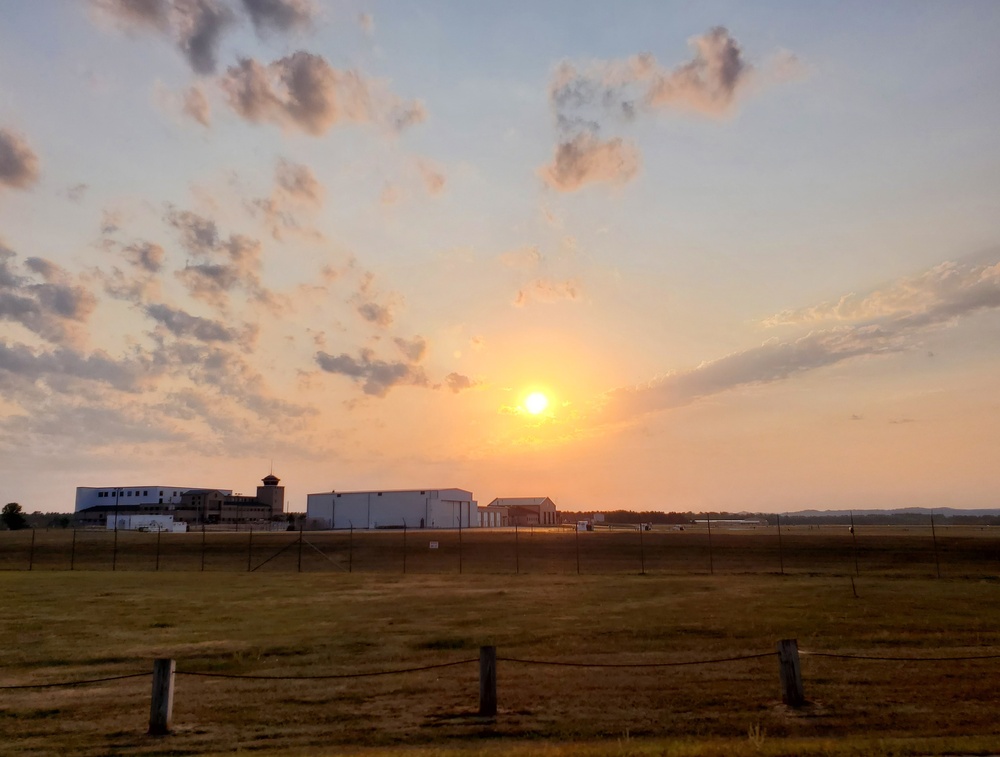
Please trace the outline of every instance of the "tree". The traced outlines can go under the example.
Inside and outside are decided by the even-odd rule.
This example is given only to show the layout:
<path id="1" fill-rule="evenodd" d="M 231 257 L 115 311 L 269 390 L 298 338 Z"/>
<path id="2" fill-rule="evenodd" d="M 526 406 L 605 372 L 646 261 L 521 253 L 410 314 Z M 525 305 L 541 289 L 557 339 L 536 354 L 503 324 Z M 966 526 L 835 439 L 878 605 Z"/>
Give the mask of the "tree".
<path id="1" fill-rule="evenodd" d="M 4 506 L 0 515 L 0 520 L 11 530 L 18 530 L 27 528 L 28 524 L 26 519 L 22 512 L 21 505 L 15 502 L 10 502 Z"/>

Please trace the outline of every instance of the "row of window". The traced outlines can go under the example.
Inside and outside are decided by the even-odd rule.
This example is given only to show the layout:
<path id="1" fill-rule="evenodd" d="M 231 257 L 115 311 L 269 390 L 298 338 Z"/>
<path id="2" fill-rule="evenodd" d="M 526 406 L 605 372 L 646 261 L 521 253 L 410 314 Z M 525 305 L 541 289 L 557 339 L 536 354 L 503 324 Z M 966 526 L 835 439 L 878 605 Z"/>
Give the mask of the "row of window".
<path id="1" fill-rule="evenodd" d="M 140 490 L 118 490 L 118 495 L 127 497 L 136 496 L 140 496 Z M 115 490 L 110 491 L 99 491 L 97 497 L 102 498 L 111 497 L 115 495 Z M 141 496 L 148 496 L 148 490 L 141 490 Z M 160 497 L 164 496 L 164 491 L 159 491 L 159 495 Z M 177 496 L 178 492 L 174 491 L 172 496 Z"/>

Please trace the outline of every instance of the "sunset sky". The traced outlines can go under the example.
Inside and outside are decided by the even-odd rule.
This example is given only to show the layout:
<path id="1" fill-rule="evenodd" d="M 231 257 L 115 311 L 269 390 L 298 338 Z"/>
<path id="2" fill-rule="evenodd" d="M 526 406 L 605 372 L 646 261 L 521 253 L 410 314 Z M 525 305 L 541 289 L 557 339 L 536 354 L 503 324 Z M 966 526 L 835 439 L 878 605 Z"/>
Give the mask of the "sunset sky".
<path id="1" fill-rule="evenodd" d="M 19 501 L 26 510 L 72 510 L 75 486 L 163 484 L 252 490 L 273 464 L 293 511 L 304 511 L 306 492 L 461 486 L 485 504 L 495 497 L 550 496 L 561 509 L 752 510 L 1000 506 L 1000 3 L 994 2 L 329 2 L 318 0 L 0 0 L 0 502 Z"/>

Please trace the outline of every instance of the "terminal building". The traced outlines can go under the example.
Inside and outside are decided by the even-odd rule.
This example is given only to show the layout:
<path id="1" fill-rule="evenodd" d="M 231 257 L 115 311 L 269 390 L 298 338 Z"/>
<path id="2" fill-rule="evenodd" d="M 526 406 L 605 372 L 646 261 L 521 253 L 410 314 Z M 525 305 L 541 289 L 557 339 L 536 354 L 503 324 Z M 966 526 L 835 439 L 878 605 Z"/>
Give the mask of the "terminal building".
<path id="1" fill-rule="evenodd" d="M 109 520 L 114 523 L 116 517 L 137 516 L 169 515 L 177 522 L 193 524 L 234 524 L 274 520 L 284 514 L 284 487 L 279 485 L 280 479 L 269 473 L 258 487 L 256 496 L 234 494 L 232 489 L 203 488 L 184 486 L 149 485 L 98 487 L 76 487 L 75 519 L 82 525 L 106 525 Z"/>
<path id="2" fill-rule="evenodd" d="M 315 493 L 307 495 L 307 519 L 323 527 L 333 529 L 424 528 L 445 529 L 478 527 L 478 507 L 471 491 L 454 488 L 441 489 Z"/>

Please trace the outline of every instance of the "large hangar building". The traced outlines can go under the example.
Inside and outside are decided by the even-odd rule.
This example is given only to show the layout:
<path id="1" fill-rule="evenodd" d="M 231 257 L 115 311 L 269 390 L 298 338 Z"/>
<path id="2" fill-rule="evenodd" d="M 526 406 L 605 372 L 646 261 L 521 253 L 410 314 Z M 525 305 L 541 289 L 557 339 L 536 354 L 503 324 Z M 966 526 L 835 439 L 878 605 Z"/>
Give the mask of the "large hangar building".
<path id="1" fill-rule="evenodd" d="M 307 519 L 331 529 L 424 528 L 447 529 L 478 527 L 478 506 L 471 491 L 455 488 L 442 489 L 316 493 L 307 495 Z"/>

